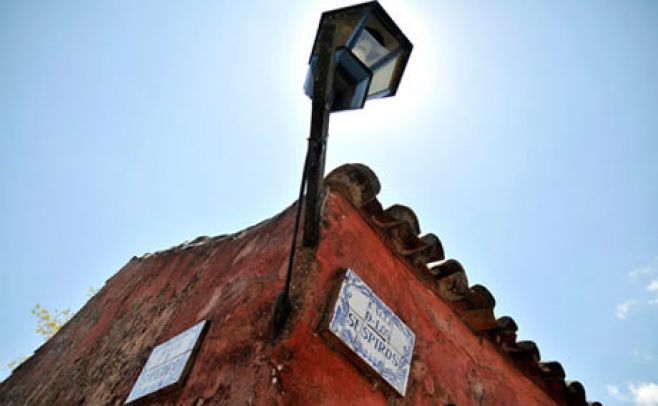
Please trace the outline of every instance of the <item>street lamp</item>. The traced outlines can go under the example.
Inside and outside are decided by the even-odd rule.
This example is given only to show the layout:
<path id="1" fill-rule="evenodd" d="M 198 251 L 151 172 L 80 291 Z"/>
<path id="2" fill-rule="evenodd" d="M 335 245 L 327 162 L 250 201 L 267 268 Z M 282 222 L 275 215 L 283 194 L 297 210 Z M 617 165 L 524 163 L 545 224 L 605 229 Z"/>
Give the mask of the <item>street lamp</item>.
<path id="1" fill-rule="evenodd" d="M 317 67 L 322 49 L 323 42 L 330 42 L 333 46 L 328 51 L 335 51 L 333 87 L 333 98 L 330 111 L 357 109 L 364 107 L 366 99 L 370 99 L 391 96 L 395 94 L 413 46 L 378 2 L 374 1 L 323 13 L 318 30 L 309 62 L 309 67 L 304 88 L 306 94 L 315 100 L 314 87 L 315 73 L 319 71 Z M 332 29 L 327 25 L 334 25 Z"/>
<path id="2" fill-rule="evenodd" d="M 323 13 L 309 60 L 309 68 L 304 88 L 307 95 L 312 98 L 312 115 L 306 175 L 308 182 L 303 242 L 305 246 L 314 247 L 319 239 L 319 205 L 320 191 L 324 170 L 324 160 L 329 116 L 330 112 L 363 108 L 366 100 L 395 95 L 413 46 L 378 2 L 374 1 Z"/>
<path id="3" fill-rule="evenodd" d="M 275 311 L 274 324 L 277 332 L 283 327 L 290 311 L 289 290 L 304 192 L 306 190 L 303 246 L 315 247 L 319 240 L 320 199 L 325 160 L 325 155 L 329 116 L 331 112 L 362 108 L 367 100 L 395 95 L 413 46 L 377 1 L 373 1 L 322 13 L 320 22 L 311 54 L 308 72 L 304 86 L 305 93 L 312 99 L 312 112 L 309 142 L 300 188 L 285 287 L 278 297 Z"/>

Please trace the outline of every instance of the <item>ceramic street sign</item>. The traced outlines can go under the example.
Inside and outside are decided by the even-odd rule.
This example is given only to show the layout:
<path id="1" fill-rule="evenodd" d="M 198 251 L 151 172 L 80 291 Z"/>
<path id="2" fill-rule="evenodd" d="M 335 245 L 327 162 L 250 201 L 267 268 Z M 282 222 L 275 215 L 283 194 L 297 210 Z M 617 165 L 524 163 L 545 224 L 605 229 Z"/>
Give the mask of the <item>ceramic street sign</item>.
<path id="1" fill-rule="evenodd" d="M 184 372 L 207 321 L 203 320 L 187 330 L 154 348 L 133 387 L 125 403 L 131 402 L 160 390 L 178 383 L 181 379 Z"/>
<path id="2" fill-rule="evenodd" d="M 415 343 L 415 335 L 403 321 L 385 304 L 374 293 L 352 270 L 348 270 L 339 292 L 329 330 L 342 342 L 396 390 L 400 395 L 405 396 L 411 360 Z"/>

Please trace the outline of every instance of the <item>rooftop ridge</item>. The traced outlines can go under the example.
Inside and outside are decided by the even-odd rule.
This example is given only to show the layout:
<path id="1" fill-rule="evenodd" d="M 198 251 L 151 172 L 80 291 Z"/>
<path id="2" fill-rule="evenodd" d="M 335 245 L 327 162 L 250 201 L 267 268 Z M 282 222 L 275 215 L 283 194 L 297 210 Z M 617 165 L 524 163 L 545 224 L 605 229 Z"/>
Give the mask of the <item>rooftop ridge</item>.
<path id="1" fill-rule="evenodd" d="M 205 236 L 207 235 L 198 236 L 191 240 L 186 240 L 181 243 L 162 249 L 151 252 L 146 252 L 141 255 L 134 255 L 131 259 L 140 261 L 165 254 L 187 250 L 195 247 L 208 246 L 219 243 L 225 240 L 233 240 L 241 238 L 251 232 L 274 222 L 286 213 L 297 202 L 293 202 L 290 206 L 269 218 L 261 221 L 255 224 L 229 234 L 222 234 L 214 236 Z"/>

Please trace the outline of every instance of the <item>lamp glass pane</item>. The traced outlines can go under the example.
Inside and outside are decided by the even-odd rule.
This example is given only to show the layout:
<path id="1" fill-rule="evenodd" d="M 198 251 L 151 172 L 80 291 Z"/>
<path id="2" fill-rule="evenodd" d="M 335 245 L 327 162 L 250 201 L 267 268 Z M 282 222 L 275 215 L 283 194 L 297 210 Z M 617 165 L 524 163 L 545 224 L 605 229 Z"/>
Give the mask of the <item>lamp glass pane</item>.
<path id="1" fill-rule="evenodd" d="M 353 54 L 367 66 L 369 67 L 385 56 L 389 51 L 381 42 L 381 35 L 378 34 L 374 31 L 366 28 L 360 34 L 352 50 Z M 380 40 L 376 38 L 375 35 L 380 36 Z"/>
<path id="2" fill-rule="evenodd" d="M 368 96 L 388 90 L 391 91 L 390 87 L 399 61 L 401 57 L 401 54 L 396 57 L 388 61 L 379 67 L 374 71 L 368 94 Z M 385 97 L 388 93 L 388 92 L 380 94 Z"/>
<path id="3" fill-rule="evenodd" d="M 354 57 L 355 56 L 343 47 L 337 50 L 335 56 L 335 62 L 336 66 L 334 76 L 334 98 L 332 104 L 331 110 L 336 111 L 362 108 L 366 99 L 371 77 L 371 72 Z"/>
<path id="4" fill-rule="evenodd" d="M 345 45 L 352 34 L 356 25 L 359 21 L 361 17 L 361 12 L 353 12 L 351 13 L 345 13 L 339 18 L 335 20 L 335 37 L 334 39 L 337 46 Z"/>
<path id="5" fill-rule="evenodd" d="M 400 41 L 391 30 L 391 27 L 385 26 L 380 18 L 379 19 L 375 12 L 367 21 L 364 31 L 368 31 L 378 42 L 382 46 L 386 48 L 388 52 L 392 52 L 400 46 Z"/>

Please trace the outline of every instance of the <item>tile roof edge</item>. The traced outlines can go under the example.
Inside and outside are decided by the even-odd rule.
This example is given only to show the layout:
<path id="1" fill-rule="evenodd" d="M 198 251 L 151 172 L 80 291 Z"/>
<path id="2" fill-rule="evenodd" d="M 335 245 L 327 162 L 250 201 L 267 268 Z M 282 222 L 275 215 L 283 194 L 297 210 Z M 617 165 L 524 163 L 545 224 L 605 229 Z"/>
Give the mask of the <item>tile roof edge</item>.
<path id="1" fill-rule="evenodd" d="M 325 178 L 324 183 L 331 190 L 339 193 L 350 201 L 381 236 L 388 241 L 394 252 L 406 261 L 409 266 L 424 275 L 430 275 L 435 284 L 434 290 L 442 300 L 455 310 L 474 333 L 484 336 L 498 348 L 500 352 L 515 364 L 519 370 L 540 386 L 560 405 L 573 406 L 602 406 L 599 402 L 586 401 L 585 389 L 579 381 L 566 381 L 564 369 L 557 361 L 542 362 L 537 345 L 531 341 L 517 341 L 517 324 L 510 316 L 494 317 L 495 299 L 485 286 L 477 285 L 469 286 L 465 270 L 461 263 L 454 259 L 446 259 L 440 239 L 432 233 L 420 236 L 420 225 L 416 215 L 411 208 L 397 204 L 385 209 L 377 199 L 381 185 L 375 173 L 366 165 L 354 163 L 343 165 L 330 172 Z"/>

